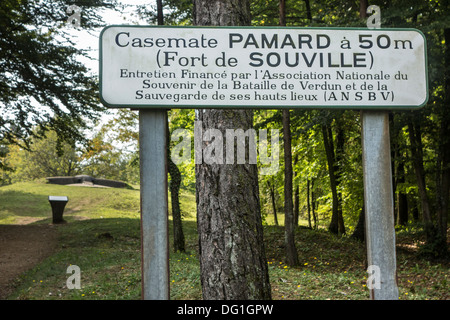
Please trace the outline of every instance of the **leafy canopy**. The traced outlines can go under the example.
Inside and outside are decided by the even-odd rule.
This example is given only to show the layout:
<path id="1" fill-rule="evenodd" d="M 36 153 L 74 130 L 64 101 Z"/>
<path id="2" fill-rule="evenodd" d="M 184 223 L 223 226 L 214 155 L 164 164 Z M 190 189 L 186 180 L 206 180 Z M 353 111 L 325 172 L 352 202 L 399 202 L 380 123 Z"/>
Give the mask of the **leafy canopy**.
<path id="1" fill-rule="evenodd" d="M 111 7 L 112 3 L 99 0 L 72 1 L 64 0 L 55 1 L 41 0 L 1 0 L 0 5 L 0 141 L 6 144 L 14 143 L 29 147 L 30 137 L 42 137 L 49 128 L 57 133 L 59 147 L 62 140 L 72 141 L 83 141 L 82 129 L 87 126 L 87 121 L 97 119 L 103 109 L 98 98 L 98 86 L 96 78 L 90 74 L 86 66 L 80 62 L 78 58 L 87 55 L 86 51 L 78 47 L 71 39 L 70 31 L 72 26 L 65 24 L 70 16 L 66 11 L 70 5 L 77 5 L 81 10 L 81 28 L 88 30 L 102 25 L 101 19 L 97 12 L 99 8 Z"/>

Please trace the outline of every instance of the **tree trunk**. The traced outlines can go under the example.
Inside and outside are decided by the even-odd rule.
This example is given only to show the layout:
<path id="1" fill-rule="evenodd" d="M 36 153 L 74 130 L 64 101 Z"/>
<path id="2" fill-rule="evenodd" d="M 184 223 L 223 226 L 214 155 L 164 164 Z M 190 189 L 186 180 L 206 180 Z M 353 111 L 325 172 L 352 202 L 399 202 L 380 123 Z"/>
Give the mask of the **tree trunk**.
<path id="1" fill-rule="evenodd" d="M 277 211 L 276 207 L 275 190 L 275 183 L 271 184 L 268 180 L 266 181 L 269 188 L 270 195 L 271 199 L 272 207 L 274 218 L 275 225 L 278 226 Z"/>
<path id="2" fill-rule="evenodd" d="M 306 13 L 307 19 L 310 21 L 308 22 L 312 22 L 312 14 L 311 10 L 310 1 L 308 0 L 304 0 L 306 9 Z"/>
<path id="3" fill-rule="evenodd" d="M 418 222 L 420 217 L 419 218 L 419 213 L 418 204 L 416 198 L 411 196 L 408 200 L 408 208 L 410 208 L 412 207 L 412 215 L 414 222 Z M 412 202 L 412 205 L 411 204 Z"/>
<path id="4" fill-rule="evenodd" d="M 368 0 L 360 0 L 360 18 L 366 18 L 367 16 Z"/>
<path id="5" fill-rule="evenodd" d="M 294 207 L 293 211 L 294 219 L 294 226 L 298 226 L 299 224 L 299 217 L 300 211 L 299 204 L 300 206 L 299 191 L 299 186 L 297 185 L 295 186 L 294 195 Z"/>
<path id="6" fill-rule="evenodd" d="M 359 241 L 364 242 L 365 240 L 365 209 L 364 205 L 363 205 L 359 215 L 358 221 L 354 231 L 350 237 Z"/>
<path id="7" fill-rule="evenodd" d="M 184 252 L 185 250 L 185 240 L 184 233 L 182 227 L 182 222 L 179 197 L 179 192 L 181 184 L 181 174 L 176 164 L 172 160 L 170 156 L 170 149 L 167 152 L 168 167 L 168 171 L 170 175 L 171 179 L 169 187 L 171 195 L 172 216 L 173 222 L 173 249 L 176 253 L 177 251 Z M 169 127 L 167 122 L 167 127 L 166 131 L 167 137 L 167 141 L 170 141 Z M 168 150 L 170 145 L 168 142 L 167 146 Z"/>
<path id="8" fill-rule="evenodd" d="M 442 112 L 441 128 L 440 133 L 441 140 L 440 145 L 439 156 L 441 164 L 439 172 L 440 176 L 440 186 L 438 186 L 437 197 L 437 214 L 439 234 L 439 254 L 442 256 L 446 255 L 447 251 L 447 232 L 449 207 L 450 189 L 450 117 L 448 112 Z M 450 106 L 450 28 L 444 29 L 445 51 L 445 60 L 444 70 L 446 70 L 445 75 L 445 103 L 447 107 Z"/>
<path id="9" fill-rule="evenodd" d="M 291 141 L 290 126 L 290 117 L 289 110 L 283 109 L 283 129 L 284 151 L 285 170 L 284 189 L 285 218 L 285 237 L 286 259 L 286 264 L 290 266 L 298 265 L 299 262 L 297 252 L 295 245 L 295 240 L 294 236 L 295 234 L 293 208 L 292 189 L 293 191 L 292 180 L 293 176 L 292 167 Z"/>
<path id="10" fill-rule="evenodd" d="M 341 172 L 339 169 L 339 164 L 341 164 L 343 160 L 342 158 L 344 153 L 344 145 L 345 141 L 344 132 L 341 125 L 337 125 L 336 144 L 336 150 L 335 163 L 336 167 L 335 171 L 336 179 L 336 188 L 338 189 L 340 183 L 341 177 Z M 343 218 L 342 203 L 342 193 L 338 190 L 338 230 L 340 235 L 346 234 L 346 232 Z M 330 129 L 330 136 L 332 140 L 331 128 Z"/>
<path id="11" fill-rule="evenodd" d="M 406 226 L 408 223 L 409 217 L 408 212 L 407 199 L 407 195 L 403 192 L 398 191 L 397 196 L 397 210 L 398 224 L 402 226 Z M 405 182 L 405 172 L 403 160 L 399 159 L 399 163 L 397 167 L 397 185 Z"/>
<path id="12" fill-rule="evenodd" d="M 430 203 L 428 195 L 426 188 L 425 179 L 425 172 L 423 164 L 423 150 L 421 138 L 421 130 L 419 125 L 414 125 L 411 120 L 408 125 L 409 136 L 411 147 L 411 151 L 413 160 L 413 164 L 417 181 L 418 187 L 419 197 L 421 202 L 422 216 L 426 235 L 427 243 L 431 244 L 431 243 L 435 237 L 433 224 L 431 216 Z"/>
<path id="13" fill-rule="evenodd" d="M 312 212 L 314 224 L 314 229 L 317 229 L 318 227 L 318 220 L 316 214 L 317 203 L 316 201 L 314 189 L 314 179 L 312 179 L 311 182 L 311 198 Z"/>
<path id="14" fill-rule="evenodd" d="M 210 164 L 202 163 L 196 165 L 197 219 L 202 290 L 204 299 L 236 300 L 271 299 L 271 292 L 263 239 L 263 232 L 260 209 L 257 169 L 256 164 L 244 164 L 234 165 L 214 163 Z M 194 0 L 194 25 L 234 26 L 250 25 L 250 8 L 249 1 L 227 0 Z M 253 126 L 253 111 L 248 109 L 239 110 L 223 109 L 199 110 L 197 120 L 201 120 L 202 130 L 219 129 L 225 139 L 225 129 L 241 129 L 245 131 Z M 203 146 L 208 145 L 209 141 L 202 141 Z"/>
<path id="15" fill-rule="evenodd" d="M 178 251 L 183 252 L 185 251 L 185 239 L 183 230 L 182 226 L 182 222 L 179 197 L 179 192 L 181 184 L 181 174 L 178 168 L 174 162 L 168 156 L 168 170 L 171 177 L 170 187 L 171 199 L 172 212 L 173 226 L 173 248 L 176 253 Z"/>
<path id="16" fill-rule="evenodd" d="M 345 233 L 345 229 L 343 224 L 341 207 L 340 202 L 340 197 L 338 192 L 338 188 L 339 182 L 337 178 L 337 168 L 336 159 L 334 151 L 333 137 L 332 132 L 330 126 L 322 125 L 322 131 L 326 154 L 327 158 L 330 181 L 330 186 L 332 193 L 332 218 L 328 230 L 332 233 L 336 234 L 340 234 Z"/>
<path id="17" fill-rule="evenodd" d="M 441 159 L 441 166 L 438 173 L 440 177 L 439 185 L 437 185 L 436 198 L 437 196 L 437 211 L 438 241 L 436 249 L 438 255 L 444 257 L 447 252 L 447 231 L 449 206 L 450 188 L 450 122 L 447 115 L 445 113 L 441 122 L 441 132 L 440 136 L 443 141 L 441 141 L 440 155 Z M 450 86 L 446 89 L 450 91 Z M 450 39 L 446 40 L 450 41 Z"/>
<path id="18" fill-rule="evenodd" d="M 284 186 L 285 220 L 285 237 L 286 259 L 286 264 L 290 266 L 295 266 L 299 264 L 298 256 L 295 244 L 295 228 L 294 223 L 293 200 L 292 198 L 293 186 L 292 153 L 291 144 L 290 113 L 288 109 L 283 109 L 282 114 L 283 129 L 284 151 L 285 173 Z M 285 0 L 279 0 L 280 18 L 279 26 L 286 26 L 286 11 Z"/>
<path id="19" fill-rule="evenodd" d="M 173 224 L 173 248 L 174 252 L 180 251 L 181 252 L 185 252 L 185 240 L 184 233 L 182 227 L 181 208 L 180 210 L 179 192 L 181 184 L 181 174 L 176 164 L 172 160 L 170 156 L 170 136 L 169 125 L 167 122 L 166 131 L 167 145 L 167 149 L 168 173 L 170 174 L 171 180 L 169 188 L 171 195 L 172 216 Z M 157 0 L 157 15 L 158 25 L 164 25 L 164 21 L 162 0 Z"/>
<path id="20" fill-rule="evenodd" d="M 299 222 L 299 218 L 300 210 L 299 205 L 300 207 L 299 190 L 299 186 L 298 184 L 295 186 L 294 195 L 293 213 L 294 217 L 294 226 L 298 226 Z M 297 163 L 298 159 L 298 158 L 297 154 L 294 159 L 294 168 Z M 293 170 L 294 178 L 297 176 L 297 172 Z"/>
<path id="21" fill-rule="evenodd" d="M 157 0 L 157 24 L 159 25 L 163 25 L 164 23 L 163 7 L 162 0 Z"/>
<path id="22" fill-rule="evenodd" d="M 310 189 L 310 179 L 307 179 L 307 206 L 308 224 L 309 228 L 313 229 L 312 228 L 311 217 L 311 212 Z"/>
<path id="23" fill-rule="evenodd" d="M 282 26 L 286 26 L 286 0 L 279 0 L 279 25 Z"/>

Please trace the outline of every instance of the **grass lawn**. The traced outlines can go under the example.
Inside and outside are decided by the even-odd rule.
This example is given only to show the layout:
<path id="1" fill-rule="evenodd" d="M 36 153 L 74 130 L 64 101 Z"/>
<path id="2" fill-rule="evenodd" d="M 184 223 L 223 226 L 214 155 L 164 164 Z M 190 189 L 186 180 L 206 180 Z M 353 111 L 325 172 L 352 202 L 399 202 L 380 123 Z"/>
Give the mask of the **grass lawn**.
<path id="1" fill-rule="evenodd" d="M 0 187 L 0 224 L 11 224 L 24 223 L 51 224 L 51 210 L 47 199 L 48 195 L 65 195 L 69 197 L 64 216 L 68 223 L 54 226 L 58 233 L 58 248 L 54 254 L 32 269 L 20 276 L 15 283 L 16 290 L 8 299 L 140 299 L 141 285 L 140 258 L 139 190 L 133 190 L 49 185 L 42 182 L 29 182 Z M 295 300 L 314 299 L 369 299 L 369 293 L 366 286 L 365 257 L 365 245 L 345 237 L 336 237 L 323 230 L 296 229 L 296 243 L 301 265 L 291 268 L 284 264 L 284 230 L 282 226 L 264 225 L 265 242 L 273 299 L 291 299 Z M 417 256 L 417 245 L 422 236 L 419 231 L 410 231 L 397 232 L 398 283 L 401 299 L 450 299 L 449 261 L 428 261 Z M 183 226 L 186 239 L 186 253 L 175 253 L 170 250 L 170 299 L 201 299 L 201 293 L 195 213 L 195 195 L 188 192 L 181 192 L 181 206 L 184 217 Z M 68 265 L 78 265 L 81 271 L 81 289 L 67 289 L 66 282 L 70 274 L 66 273 Z M 169 233 L 173 225 L 169 220 Z"/>

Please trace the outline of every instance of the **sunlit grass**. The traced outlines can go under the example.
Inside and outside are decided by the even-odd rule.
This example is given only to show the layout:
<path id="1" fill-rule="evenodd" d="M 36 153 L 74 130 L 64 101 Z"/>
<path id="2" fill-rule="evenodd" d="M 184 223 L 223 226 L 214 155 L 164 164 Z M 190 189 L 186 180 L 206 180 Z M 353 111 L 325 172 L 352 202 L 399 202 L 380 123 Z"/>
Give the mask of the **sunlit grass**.
<path id="1" fill-rule="evenodd" d="M 141 271 L 139 203 L 139 190 L 68 187 L 29 182 L 0 188 L 0 224 L 14 223 L 23 218 L 37 219 L 37 223 L 50 223 L 51 210 L 47 199 L 48 195 L 69 195 L 69 200 L 64 218 L 69 222 L 55 227 L 59 235 L 57 252 L 16 280 L 16 290 L 10 298 L 15 299 L 126 300 L 141 299 Z M 300 262 L 298 266 L 291 267 L 286 265 L 284 247 L 284 226 L 272 226 L 267 219 L 264 228 L 266 255 L 272 291 L 272 298 L 277 300 L 346 299 L 369 299 L 369 293 L 366 286 L 365 257 L 365 245 L 345 237 L 337 237 L 323 230 L 312 230 L 301 228 L 296 229 L 296 245 Z M 195 201 L 195 196 L 192 192 L 182 191 L 180 199 L 183 217 L 183 229 L 186 240 L 186 253 L 172 252 L 172 221 L 169 219 L 170 269 L 170 299 L 202 299 L 201 291 Z M 399 299 L 448 299 L 450 285 L 448 264 L 423 260 L 414 253 L 398 251 Z M 69 276 L 66 271 L 70 264 L 79 266 L 81 270 L 81 289 L 67 289 L 66 282 Z M 402 232 L 398 234 L 401 241 L 417 241 L 417 236 Z M 36 207 L 29 209 L 32 202 Z"/>

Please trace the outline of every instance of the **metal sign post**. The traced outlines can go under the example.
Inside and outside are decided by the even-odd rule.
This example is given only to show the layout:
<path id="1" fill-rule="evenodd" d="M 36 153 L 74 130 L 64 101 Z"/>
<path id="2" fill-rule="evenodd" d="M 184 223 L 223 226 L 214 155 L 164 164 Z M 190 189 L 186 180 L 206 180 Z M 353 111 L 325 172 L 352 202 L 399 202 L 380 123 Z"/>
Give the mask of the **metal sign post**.
<path id="1" fill-rule="evenodd" d="M 398 292 L 396 268 L 396 251 L 394 221 L 394 207 L 389 128 L 389 115 L 387 111 L 376 112 L 372 111 L 361 111 L 362 123 L 362 147 L 364 191 L 365 219 L 368 272 L 372 273 L 369 278 L 368 284 L 370 291 L 370 298 L 374 300 L 398 300 Z M 369 28 L 381 29 L 380 12 L 379 6 L 371 6 L 367 8 L 367 13 L 375 12 L 374 19 L 368 19 L 367 24 Z"/>
<path id="2" fill-rule="evenodd" d="M 158 109 L 139 110 L 140 168 L 141 218 L 142 290 L 142 298 L 148 300 L 169 300 L 169 286 L 168 211 L 168 200 L 166 156 L 167 156 L 166 142 L 167 111 Z"/>
<path id="3" fill-rule="evenodd" d="M 369 266 L 375 266 L 373 277 L 377 279 L 377 285 L 369 284 L 370 294 L 371 299 L 378 300 L 398 300 L 398 291 L 396 275 L 396 263 L 394 217 L 392 179 L 390 150 L 389 121 L 388 112 L 382 111 L 362 111 L 362 141 L 365 214 L 367 257 Z"/>

